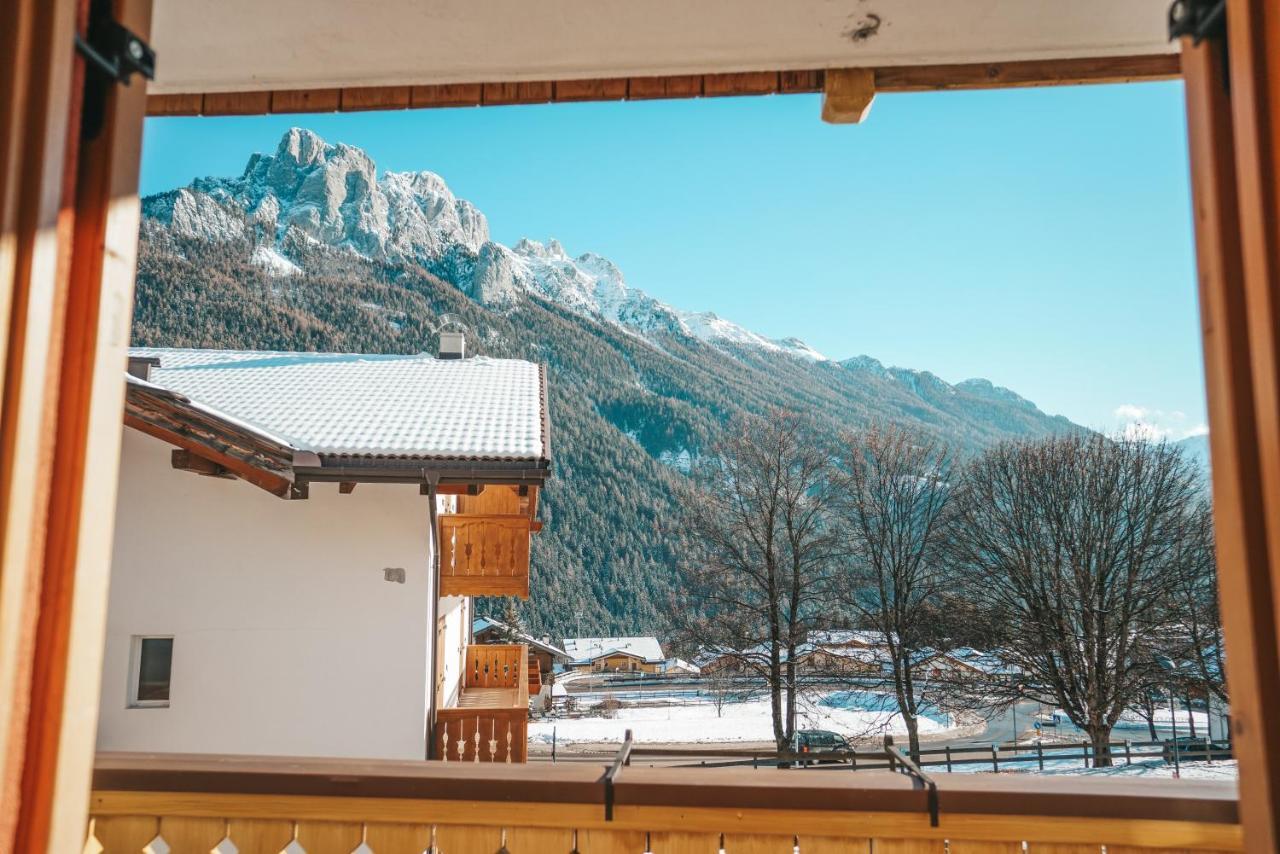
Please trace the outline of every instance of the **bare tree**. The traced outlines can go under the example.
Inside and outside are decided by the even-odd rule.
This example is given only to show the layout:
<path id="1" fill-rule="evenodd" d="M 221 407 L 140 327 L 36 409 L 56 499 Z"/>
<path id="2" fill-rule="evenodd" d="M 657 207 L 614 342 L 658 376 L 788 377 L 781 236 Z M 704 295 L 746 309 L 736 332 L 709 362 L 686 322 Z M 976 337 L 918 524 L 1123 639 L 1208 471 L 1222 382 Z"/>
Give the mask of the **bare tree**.
<path id="1" fill-rule="evenodd" d="M 953 538 L 953 556 L 973 596 L 990 604 L 1005 632 L 998 654 L 1021 672 L 1021 678 L 997 683 L 990 689 L 1009 703 L 1023 696 L 1059 706 L 1091 738 L 1098 765 L 1110 765 L 1109 734 L 1124 709 L 1139 703 L 1152 680 L 1155 660 L 1150 644 L 1166 629 L 1187 562 L 1178 556 L 1191 531 L 1197 479 L 1190 465 L 1174 446 L 1090 434 L 995 446 L 966 468 Z"/>
<path id="2" fill-rule="evenodd" d="M 1225 675 L 1223 626 L 1218 604 L 1215 542 L 1211 502 L 1203 497 L 1192 511 L 1187 537 L 1179 545 L 1178 558 L 1186 564 L 1186 571 L 1181 574 L 1175 613 L 1186 641 L 1186 651 L 1183 655 L 1188 689 L 1227 704 L 1228 696 Z"/>
<path id="3" fill-rule="evenodd" d="M 838 459 L 838 472 L 833 479 L 833 517 L 843 553 L 839 571 L 832 575 L 833 601 L 840 603 L 847 623 L 878 633 L 886 659 L 885 679 L 894 693 L 907 731 L 912 755 L 919 756 L 918 718 L 924 701 L 922 676 L 934 606 L 945 585 L 943 554 L 947 535 L 947 518 L 952 492 L 949 481 L 953 460 L 952 450 L 944 442 L 896 427 L 879 425 L 843 436 Z"/>
<path id="4" fill-rule="evenodd" d="M 832 541 L 824 517 L 830 462 L 807 422 L 792 413 L 779 411 L 766 418 L 742 419 L 731 426 L 725 439 L 694 470 L 691 485 L 683 496 L 685 529 L 693 544 L 681 563 L 688 595 L 701 603 L 701 609 L 673 607 L 673 616 L 692 647 L 714 647 L 765 682 L 770 695 L 774 737 L 779 750 L 787 749 L 795 732 L 798 655 L 816 618 Z"/>
<path id="5" fill-rule="evenodd" d="M 750 696 L 750 688 L 727 667 L 719 667 L 711 671 L 704 679 L 708 694 L 716 711 L 717 718 L 722 717 L 724 708 L 728 704 L 746 701 Z"/>

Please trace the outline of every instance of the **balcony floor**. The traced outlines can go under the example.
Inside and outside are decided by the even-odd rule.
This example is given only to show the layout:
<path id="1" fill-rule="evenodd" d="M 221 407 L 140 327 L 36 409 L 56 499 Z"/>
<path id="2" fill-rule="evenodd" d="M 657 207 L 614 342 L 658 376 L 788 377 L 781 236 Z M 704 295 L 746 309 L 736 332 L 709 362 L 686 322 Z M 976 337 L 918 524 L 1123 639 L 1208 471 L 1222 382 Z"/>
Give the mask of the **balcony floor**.
<path id="1" fill-rule="evenodd" d="M 504 709 L 519 708 L 519 690 L 515 688 L 482 687 L 466 687 L 462 691 L 457 704 L 457 708 L 500 708 Z"/>

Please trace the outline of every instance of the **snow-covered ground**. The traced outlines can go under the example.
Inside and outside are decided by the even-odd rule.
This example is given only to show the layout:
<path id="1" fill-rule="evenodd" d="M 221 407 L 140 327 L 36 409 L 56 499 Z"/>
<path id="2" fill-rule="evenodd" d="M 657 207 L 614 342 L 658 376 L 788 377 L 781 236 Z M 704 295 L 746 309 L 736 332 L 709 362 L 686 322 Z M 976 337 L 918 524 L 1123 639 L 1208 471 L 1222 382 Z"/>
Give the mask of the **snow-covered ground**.
<path id="1" fill-rule="evenodd" d="M 630 728 L 634 741 L 640 743 L 723 743 L 768 742 L 773 740 L 770 706 L 767 698 L 725 704 L 718 717 L 714 703 L 706 699 L 672 698 L 659 705 L 626 706 L 616 710 L 611 718 L 601 716 L 567 717 L 531 722 L 528 735 L 533 742 L 551 743 L 553 730 L 558 743 L 620 742 Z M 896 712 L 827 706 L 820 703 L 805 705 L 799 712 L 801 729 L 831 730 L 851 738 L 873 737 L 884 734 L 905 735 L 906 731 L 900 716 Z M 920 726 L 921 735 L 943 733 L 954 727 L 952 722 L 921 718 Z"/>
<path id="2" fill-rule="evenodd" d="M 1158 731 L 1172 731 L 1175 727 L 1181 735 L 1190 734 L 1193 721 L 1196 733 L 1202 735 L 1209 731 L 1210 719 L 1207 713 L 1202 711 L 1189 711 L 1185 708 L 1178 708 L 1176 712 L 1166 707 L 1154 709 L 1153 724 Z M 1148 729 L 1148 721 L 1134 710 L 1127 710 L 1121 714 L 1115 726 L 1119 730 Z M 1061 725 L 1070 721 L 1067 713 L 1060 708 L 1037 716 L 1042 720 L 1047 721 L 1056 718 Z"/>
<path id="3" fill-rule="evenodd" d="M 1045 771 L 1040 773 L 1034 763 L 1016 770 L 1020 773 L 1032 773 L 1048 775 L 1077 775 L 1119 777 L 1173 778 L 1175 769 L 1173 765 L 1165 763 L 1159 758 L 1137 761 L 1127 766 L 1122 761 L 1113 767 L 1084 769 L 1081 760 L 1051 762 L 1047 760 Z M 1238 779 L 1238 769 L 1236 760 L 1224 760 L 1211 763 L 1199 761 L 1181 763 L 1179 779 L 1214 780 L 1225 780 L 1234 781 Z"/>

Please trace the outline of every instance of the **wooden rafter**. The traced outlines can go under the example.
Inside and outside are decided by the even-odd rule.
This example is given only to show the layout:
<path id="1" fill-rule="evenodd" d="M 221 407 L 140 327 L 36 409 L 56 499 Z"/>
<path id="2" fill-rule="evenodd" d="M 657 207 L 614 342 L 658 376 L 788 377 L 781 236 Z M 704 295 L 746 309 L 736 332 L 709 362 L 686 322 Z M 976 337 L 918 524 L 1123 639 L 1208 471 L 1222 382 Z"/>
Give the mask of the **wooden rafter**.
<path id="1" fill-rule="evenodd" d="M 466 83 L 442 85 L 409 85 L 226 93 L 193 93 L 154 95 L 148 98 L 148 114 L 155 116 L 206 115 L 241 115 L 283 113 L 336 112 L 591 101 L 666 99 L 746 95 L 819 93 L 824 89 L 826 69 L 551 81 Z M 1125 82 L 1176 78 L 1181 72 L 1178 54 L 1149 55 L 938 65 L 892 66 L 872 68 L 876 92 L 903 92 L 948 89 L 973 89 Z"/>
<path id="2" fill-rule="evenodd" d="M 174 469 L 216 478 L 233 478 L 236 476 L 229 469 L 203 456 L 188 450 L 176 449 L 171 452 L 171 465 Z"/>
<path id="3" fill-rule="evenodd" d="M 301 497 L 291 488 L 294 480 L 292 467 L 293 449 L 273 442 L 259 435 L 191 406 L 180 396 L 156 387 L 130 384 L 126 398 L 124 424 L 167 442 L 190 454 L 183 460 L 200 459 L 199 465 L 211 464 L 280 497 Z"/>

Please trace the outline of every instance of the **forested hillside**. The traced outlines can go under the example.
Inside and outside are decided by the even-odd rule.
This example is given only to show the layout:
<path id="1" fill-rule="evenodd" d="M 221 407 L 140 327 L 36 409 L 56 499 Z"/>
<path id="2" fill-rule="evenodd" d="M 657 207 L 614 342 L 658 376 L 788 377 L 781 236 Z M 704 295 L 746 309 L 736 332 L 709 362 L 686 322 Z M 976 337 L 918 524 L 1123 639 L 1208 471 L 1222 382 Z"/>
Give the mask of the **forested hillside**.
<path id="1" fill-rule="evenodd" d="M 981 379 L 951 385 L 926 372 L 887 368 L 870 358 L 831 362 L 794 339 L 771 341 L 713 316 L 675 310 L 626 285 L 615 265 L 592 254 L 570 259 L 557 244 L 523 243 L 512 249 L 490 242 L 484 217 L 429 173 L 377 174 L 372 161 L 356 148 L 328 145 L 305 130 L 287 133 L 273 156 L 254 155 L 241 178 L 209 179 L 145 200 L 133 340 L 136 345 L 389 353 L 432 352 L 443 315 L 466 326 L 471 353 L 536 360 L 549 365 L 554 476 L 540 503 L 545 530 L 534 538 L 533 597 L 523 605 L 528 626 L 554 635 L 655 633 L 664 629 L 683 537 L 673 488 L 726 422 L 739 413 L 765 413 L 778 406 L 814 413 L 832 432 L 882 418 L 925 429 L 970 452 L 1002 438 L 1043 435 L 1078 428 Z"/>

